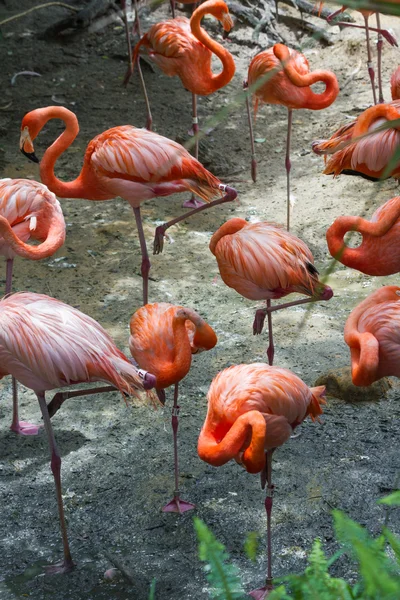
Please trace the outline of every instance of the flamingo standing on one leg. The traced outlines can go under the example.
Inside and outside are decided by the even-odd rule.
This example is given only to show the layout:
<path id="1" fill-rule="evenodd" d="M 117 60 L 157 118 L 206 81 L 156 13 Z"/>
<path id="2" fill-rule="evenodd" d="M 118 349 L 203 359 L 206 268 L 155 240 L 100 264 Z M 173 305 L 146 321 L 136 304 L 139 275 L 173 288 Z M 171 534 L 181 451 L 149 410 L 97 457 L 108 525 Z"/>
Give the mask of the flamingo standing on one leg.
<path id="1" fill-rule="evenodd" d="M 72 384 L 99 381 L 109 382 L 124 394 L 135 395 L 144 388 L 136 369 L 116 346 L 104 329 L 93 319 L 68 305 L 47 296 L 31 293 L 17 293 L 0 300 L 0 378 L 10 374 L 23 384 L 34 391 L 38 399 L 48 437 L 51 454 L 51 468 L 54 476 L 64 552 L 64 559 L 61 564 L 49 568 L 50 573 L 67 572 L 74 567 L 70 552 L 64 515 L 61 486 L 61 459 L 56 443 L 45 398 L 46 391 Z"/>
<path id="2" fill-rule="evenodd" d="M 127 200 L 132 207 L 135 217 L 138 230 L 142 256 L 141 272 L 143 279 L 143 304 L 148 303 L 148 278 L 150 266 L 141 218 L 140 205 L 145 200 L 160 196 L 165 196 L 190 190 L 211 204 L 206 204 L 166 223 L 157 227 L 154 243 L 154 254 L 162 251 L 164 234 L 167 228 L 194 214 L 212 206 L 235 199 L 237 195 L 235 190 L 224 185 L 208 171 L 179 144 L 155 133 L 127 125 L 112 128 L 95 137 L 87 147 L 81 172 L 77 178 L 70 182 L 63 182 L 54 175 L 54 168 L 56 160 L 73 142 L 79 131 L 78 121 L 74 113 L 63 107 L 55 106 L 32 110 L 23 119 L 21 127 L 20 149 L 30 159 L 39 162 L 34 152 L 33 141 L 48 121 L 57 118 L 65 123 L 66 129 L 46 151 L 40 163 L 40 173 L 42 181 L 58 196 L 66 198 L 82 198 L 98 201 L 107 200 L 119 196 Z"/>
<path id="3" fill-rule="evenodd" d="M 200 25 L 202 19 L 206 14 L 211 14 L 222 23 L 225 31 L 229 32 L 233 24 L 228 8 L 224 0 L 208 0 L 195 10 L 190 20 L 182 17 L 155 24 L 150 29 L 139 41 L 134 50 L 132 64 L 132 70 L 142 46 L 147 49 L 149 58 L 168 76 L 179 76 L 185 89 L 192 93 L 192 103 L 193 131 L 195 135 L 195 158 L 198 159 L 198 138 L 197 95 L 208 96 L 228 84 L 234 75 L 235 71 L 235 65 L 232 55 L 223 46 L 212 39 Z M 212 58 L 213 54 L 220 58 L 223 68 L 219 74 L 212 73 Z M 182 206 L 194 208 L 199 205 L 198 201 L 193 197 Z M 131 76 L 129 70 L 125 81 Z"/>
<path id="4" fill-rule="evenodd" d="M 240 218 L 233 218 L 222 225 L 213 235 L 210 242 L 210 250 L 216 257 L 220 273 L 224 283 L 249 300 L 266 300 L 267 308 L 257 310 L 253 326 L 253 334 L 261 334 L 265 318 L 268 315 L 269 343 L 267 353 L 269 364 L 273 364 L 274 350 L 271 313 L 280 309 L 319 300 L 329 300 L 333 295 L 332 289 L 319 281 L 312 254 L 304 242 L 278 225 L 266 222 L 250 223 Z M 271 299 L 279 299 L 291 293 L 298 293 L 311 296 L 308 298 L 271 307 Z"/>
<path id="5" fill-rule="evenodd" d="M 351 351 L 352 379 L 353 383 L 358 386 L 368 386 L 386 376 L 393 376 L 400 377 L 400 286 L 384 286 L 371 294 L 352 311 L 346 322 L 344 332 L 344 338 Z"/>
<path id="6" fill-rule="evenodd" d="M 213 348 L 217 342 L 217 336 L 213 330 L 194 310 L 165 303 L 147 304 L 135 312 L 130 321 L 130 334 L 129 344 L 132 355 L 139 365 L 156 376 L 156 388 L 163 403 L 165 399 L 164 389 L 174 384 L 174 403 L 172 411 L 172 426 L 174 441 L 174 458 L 175 484 L 174 499 L 162 508 L 163 512 L 177 512 L 181 513 L 193 509 L 195 505 L 184 501 L 180 498 L 177 439 L 179 411 L 178 398 L 178 389 L 179 383 L 189 372 L 192 354 Z"/>
<path id="7" fill-rule="evenodd" d="M 15 255 L 32 260 L 39 260 L 53 255 L 63 244 L 65 240 L 65 223 L 61 207 L 55 195 L 42 184 L 35 181 L 20 179 L 0 179 L 0 254 L 6 258 L 6 279 L 5 294 L 9 295 L 12 290 L 12 281 L 13 263 Z M 18 434 L 27 435 L 36 435 L 41 427 L 27 422 L 19 421 L 18 408 L 17 382 L 13 376 L 12 380 L 13 396 L 13 415 L 10 429 Z M 31 246 L 26 243 L 29 239 L 37 240 L 41 242 L 38 246 Z"/>
<path id="8" fill-rule="evenodd" d="M 372 276 L 386 276 L 400 272 L 400 197 L 394 197 L 381 206 L 373 215 L 370 221 L 358 216 L 342 216 L 336 219 L 327 231 L 326 236 L 329 250 L 332 256 L 344 265 Z M 356 248 L 348 248 L 344 241 L 344 235 L 350 231 L 358 231 L 362 236 L 362 244 Z"/>
<path id="9" fill-rule="evenodd" d="M 262 489 L 267 483 L 267 491 L 265 505 L 267 516 L 267 549 L 268 567 L 265 587 L 249 593 L 253 598 L 260 600 L 265 599 L 272 588 L 271 521 L 273 486 L 271 481 L 272 465 L 272 455 L 275 449 L 288 440 L 294 430 L 309 414 L 314 421 L 322 413 L 321 404 L 325 403 L 324 397 L 325 387 L 310 388 L 298 377 L 287 369 L 269 366 L 261 363 L 245 364 L 230 367 L 219 373 L 212 382 L 208 394 L 208 408 L 207 415 L 198 440 L 198 453 L 201 459 L 214 466 L 221 466 L 234 459 L 250 473 L 261 473 Z"/>
<path id="10" fill-rule="evenodd" d="M 339 87 L 336 77 L 332 72 L 321 70 L 310 72 L 307 59 L 301 54 L 282 44 L 275 44 L 273 47 L 256 55 L 251 62 L 248 71 L 248 81 L 244 85 L 246 89 L 249 85 L 256 101 L 255 108 L 256 113 L 260 101 L 265 103 L 285 105 L 288 110 L 288 123 L 285 165 L 287 176 L 287 229 L 290 229 L 290 146 L 293 109 L 303 109 L 320 110 L 332 105 L 339 92 Z M 254 182 L 256 175 L 256 165 L 254 145 L 251 123 L 250 111 L 248 111 L 252 151 L 252 174 Z M 326 86 L 325 92 L 318 94 L 312 91 L 311 85 L 318 82 L 323 82 Z"/>
<path id="11" fill-rule="evenodd" d="M 375 181 L 383 177 L 392 177 L 399 178 L 399 164 L 393 165 L 393 157 L 396 149 L 400 143 L 400 132 L 397 126 L 378 131 L 374 134 L 360 139 L 356 139 L 386 124 L 391 120 L 398 120 L 400 116 L 400 66 L 391 75 L 391 88 L 392 102 L 379 105 L 368 108 L 353 121 L 341 127 L 327 140 L 317 140 L 312 143 L 312 151 L 319 155 L 323 155 L 326 165 L 323 173 L 337 175 L 341 174 L 356 175 Z M 328 155 L 332 155 L 328 160 Z"/>
<path id="12" fill-rule="evenodd" d="M 368 10 L 359 10 L 363 17 L 365 24 L 364 26 L 351 23 L 338 21 L 334 20 L 336 16 L 340 14 L 348 8 L 345 4 L 341 9 L 337 10 L 327 17 L 327 22 L 333 25 L 337 25 L 340 27 L 352 27 L 365 29 L 366 34 L 367 56 L 367 66 L 373 93 L 373 101 L 376 106 L 377 103 L 375 81 L 375 72 L 373 67 L 369 31 L 378 32 L 377 49 L 378 81 L 379 103 L 384 103 L 382 84 L 382 54 L 383 38 L 385 38 L 391 46 L 398 46 L 396 38 L 387 30 L 382 29 L 380 23 L 380 17 L 379 12 Z M 369 17 L 376 12 L 377 28 L 369 27 Z"/>

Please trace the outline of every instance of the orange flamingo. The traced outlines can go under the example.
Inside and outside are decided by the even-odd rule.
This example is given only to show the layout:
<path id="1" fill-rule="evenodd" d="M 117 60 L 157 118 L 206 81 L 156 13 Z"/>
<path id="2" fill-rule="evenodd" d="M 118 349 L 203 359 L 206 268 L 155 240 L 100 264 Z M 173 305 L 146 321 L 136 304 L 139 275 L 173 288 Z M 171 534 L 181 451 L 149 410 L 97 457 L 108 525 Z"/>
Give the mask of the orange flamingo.
<path id="1" fill-rule="evenodd" d="M 233 458 L 250 473 L 261 473 L 262 489 L 267 484 L 266 496 L 268 565 L 266 586 L 250 593 L 251 597 L 261 600 L 267 596 L 272 587 L 271 532 L 271 515 L 273 498 L 272 471 L 272 455 L 275 449 L 287 441 L 295 429 L 309 414 L 314 421 L 322 414 L 321 404 L 325 404 L 324 394 L 325 386 L 310 388 L 297 376 L 287 369 L 269 366 L 261 363 L 245 364 L 230 367 L 219 373 L 212 382 L 208 394 L 208 408 L 207 415 L 198 440 L 198 453 L 201 459 L 214 466 L 222 466 Z"/>
<path id="2" fill-rule="evenodd" d="M 165 303 L 147 304 L 135 312 L 130 321 L 130 334 L 129 344 L 131 353 L 139 366 L 156 376 L 156 386 L 161 402 L 165 403 L 165 394 L 163 390 L 174 384 L 174 404 L 172 410 L 172 425 L 174 445 L 174 461 L 175 483 L 174 499 L 162 508 L 163 512 L 175 512 L 182 513 L 192 509 L 196 506 L 180 499 L 177 439 L 179 414 L 178 395 L 179 382 L 188 374 L 191 364 L 192 354 L 213 348 L 217 342 L 217 336 L 213 330 L 194 310 Z"/>
<path id="3" fill-rule="evenodd" d="M 64 107 L 52 106 L 33 110 L 23 118 L 21 128 L 20 149 L 29 159 L 39 162 L 34 152 L 33 141 L 48 121 L 55 118 L 61 119 L 66 124 L 66 129 L 46 151 L 40 163 L 40 173 L 42 181 L 58 196 L 66 198 L 84 198 L 90 200 L 101 201 L 120 196 L 129 202 L 135 215 L 142 255 L 141 273 L 143 278 L 143 304 L 148 302 L 148 279 L 150 264 L 141 219 L 140 206 L 143 201 L 159 196 L 166 196 L 188 190 L 195 193 L 209 203 L 187 212 L 183 215 L 157 227 L 154 243 L 154 254 L 162 251 L 164 234 L 169 227 L 194 214 L 212 206 L 235 199 L 237 195 L 235 190 L 224 185 L 185 150 L 180 144 L 152 132 L 127 125 L 112 128 L 95 137 L 87 147 L 81 172 L 77 178 L 70 182 L 63 182 L 54 175 L 54 168 L 56 160 L 72 143 L 78 134 L 79 128 L 76 115 Z"/>
<path id="4" fill-rule="evenodd" d="M 386 376 L 393 376 L 400 377 L 400 286 L 384 286 L 371 294 L 352 311 L 346 322 L 344 332 L 344 338 L 351 351 L 352 379 L 353 383 L 358 386 L 368 386 Z"/>
<path id="5" fill-rule="evenodd" d="M 291 168 L 290 155 L 290 147 L 293 109 L 303 109 L 320 110 L 332 105 L 339 92 L 339 86 L 335 75 L 329 71 L 322 70 L 310 72 L 307 59 L 301 54 L 281 44 L 275 44 L 273 47 L 256 55 L 251 62 L 248 71 L 248 81 L 243 85 L 246 89 L 249 85 L 255 97 L 255 112 L 256 114 L 259 102 L 286 106 L 288 110 L 288 123 L 285 165 L 287 177 L 287 229 L 290 229 L 290 172 Z M 254 141 L 249 104 L 247 104 L 252 152 L 252 175 L 254 182 L 256 179 L 256 165 Z M 316 94 L 311 87 L 315 82 L 323 82 L 327 86 L 322 94 Z"/>
<path id="6" fill-rule="evenodd" d="M 378 208 L 369 221 L 360 217 L 344 216 L 337 218 L 327 231 L 326 236 L 329 250 L 332 256 L 344 265 L 360 271 L 365 274 L 375 276 L 385 276 L 400 272 L 400 254 L 397 250 L 400 243 L 400 197 L 394 197 Z M 348 248 L 344 241 L 344 235 L 350 231 L 358 231 L 362 236 L 362 244 L 356 248 Z"/>
<path id="7" fill-rule="evenodd" d="M 51 452 L 51 468 L 54 476 L 64 552 L 64 559 L 62 563 L 48 568 L 49 573 L 69 572 L 74 566 L 70 552 L 64 515 L 61 486 L 61 459 L 55 439 L 45 398 L 45 391 L 73 384 L 100 381 L 109 382 L 122 393 L 136 396 L 144 387 L 136 369 L 115 345 L 109 335 L 96 321 L 72 307 L 48 296 L 31 293 L 19 293 L 3 298 L 0 302 L 0 379 L 10 374 L 27 387 L 33 390 L 37 396 L 42 414 Z"/>
<path id="8" fill-rule="evenodd" d="M 235 64 L 232 55 L 221 45 L 212 39 L 200 25 L 202 18 L 207 14 L 211 14 L 222 23 L 225 31 L 229 32 L 233 24 L 228 8 L 224 0 L 208 0 L 195 10 L 190 20 L 184 17 L 169 20 L 153 25 L 147 33 L 143 36 L 134 49 L 132 67 L 136 64 L 140 49 L 144 46 L 148 53 L 149 58 L 168 76 L 178 76 L 181 80 L 184 87 L 192 93 L 192 102 L 193 132 L 195 136 L 195 144 L 194 155 L 198 160 L 198 138 L 197 95 L 208 96 L 228 84 L 234 76 L 235 70 Z M 217 56 L 224 67 L 219 74 L 212 73 L 212 59 L 213 55 Z M 195 207 L 199 205 L 198 201 L 193 197 L 184 203 L 184 207 Z M 147 124 L 151 126 L 151 114 L 148 110 Z M 145 93 L 146 104 L 149 108 L 147 93 Z M 126 82 L 132 70 L 127 73 Z"/>
<path id="9" fill-rule="evenodd" d="M 210 242 L 210 250 L 216 257 L 220 273 L 224 283 L 246 298 L 252 300 L 266 300 L 266 309 L 257 310 L 253 326 L 253 334 L 261 334 L 265 318 L 268 315 L 269 343 L 267 353 L 269 364 L 273 364 L 274 350 L 271 313 L 280 309 L 319 300 L 329 300 L 333 295 L 332 289 L 319 281 L 312 254 L 304 242 L 278 225 L 266 222 L 250 223 L 240 218 L 233 218 L 222 225 L 213 235 Z M 308 298 L 271 307 L 271 299 L 278 299 L 292 293 L 306 294 Z"/>
<path id="10" fill-rule="evenodd" d="M 369 31 L 378 32 L 377 49 L 378 82 L 379 100 L 379 104 L 384 102 L 382 86 L 382 54 L 383 38 L 385 38 L 391 46 L 398 46 L 397 41 L 393 35 L 387 30 L 381 28 L 379 12 L 371 10 L 359 10 L 363 17 L 365 24 L 364 26 L 346 22 L 336 21 L 335 17 L 345 11 L 349 7 L 345 4 L 341 9 L 337 10 L 327 17 L 327 22 L 333 25 L 337 25 L 340 27 L 353 27 L 361 29 L 365 29 L 366 34 L 367 56 L 367 66 L 373 93 L 373 101 L 376 106 L 377 102 L 375 84 L 375 72 L 373 67 Z M 377 28 L 369 27 L 369 17 L 376 13 Z"/>
<path id="11" fill-rule="evenodd" d="M 15 255 L 32 260 L 39 260 L 53 255 L 63 244 L 65 240 L 65 223 L 61 207 L 55 195 L 42 184 L 34 181 L 22 179 L 0 179 L 0 254 L 6 258 L 6 278 L 5 295 L 11 294 L 13 263 Z M 18 406 L 17 381 L 12 377 L 13 399 L 13 417 L 10 429 L 18 434 L 27 435 L 36 435 L 40 428 L 33 424 L 27 422 L 19 421 Z M 26 243 L 29 239 L 37 240 L 41 242 L 38 246 L 31 246 Z"/>
<path id="12" fill-rule="evenodd" d="M 383 125 L 387 126 L 389 121 L 400 119 L 400 67 L 398 67 L 391 76 L 391 86 L 392 102 L 371 107 L 367 109 L 355 120 L 341 127 L 327 140 L 317 140 L 312 143 L 312 150 L 319 155 L 323 155 L 326 165 L 323 173 L 337 175 L 341 174 L 352 175 L 357 175 L 373 181 L 383 178 L 392 177 L 399 178 L 399 165 L 392 165 L 393 154 L 400 142 L 400 133 L 396 127 L 381 129 Z M 371 132 L 377 129 L 377 133 L 356 139 Z M 327 159 L 330 154 L 334 156 Z"/>

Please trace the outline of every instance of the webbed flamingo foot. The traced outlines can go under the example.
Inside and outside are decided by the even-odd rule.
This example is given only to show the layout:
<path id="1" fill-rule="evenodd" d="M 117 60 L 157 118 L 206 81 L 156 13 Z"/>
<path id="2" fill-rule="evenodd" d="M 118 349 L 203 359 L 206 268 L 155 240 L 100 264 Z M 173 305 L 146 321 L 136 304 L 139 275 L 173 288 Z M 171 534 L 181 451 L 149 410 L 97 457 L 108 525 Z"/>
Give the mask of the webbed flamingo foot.
<path id="1" fill-rule="evenodd" d="M 64 574 L 72 571 L 75 566 L 72 559 L 65 559 L 60 562 L 53 565 L 45 566 L 44 569 L 46 575 Z"/>
<path id="2" fill-rule="evenodd" d="M 190 199 L 184 202 L 183 201 L 182 207 L 187 208 L 195 209 L 200 207 L 207 203 L 197 198 L 193 195 L 192 195 Z"/>
<path id="3" fill-rule="evenodd" d="M 161 225 L 156 228 L 155 233 L 153 244 L 153 254 L 158 254 L 162 253 L 164 245 L 165 229 L 164 225 Z"/>
<path id="4" fill-rule="evenodd" d="M 265 309 L 258 309 L 255 314 L 255 316 L 253 324 L 253 335 L 257 335 L 261 334 L 264 326 L 264 322 L 267 314 L 267 310 Z"/>
<path id="5" fill-rule="evenodd" d="M 162 512 L 175 512 L 181 514 L 195 508 L 194 504 L 184 501 L 180 499 L 179 493 L 175 493 L 173 499 L 167 504 L 162 508 Z"/>
<path id="6" fill-rule="evenodd" d="M 265 587 L 256 589 L 257 590 L 252 590 L 248 595 L 252 597 L 256 600 L 263 600 L 268 597 L 268 596 L 273 589 L 272 580 L 270 584 L 267 580 L 267 583 Z"/>
<path id="7" fill-rule="evenodd" d="M 18 421 L 10 426 L 10 430 L 19 435 L 32 436 L 36 435 L 41 431 L 41 426 L 36 425 L 28 422 Z"/>

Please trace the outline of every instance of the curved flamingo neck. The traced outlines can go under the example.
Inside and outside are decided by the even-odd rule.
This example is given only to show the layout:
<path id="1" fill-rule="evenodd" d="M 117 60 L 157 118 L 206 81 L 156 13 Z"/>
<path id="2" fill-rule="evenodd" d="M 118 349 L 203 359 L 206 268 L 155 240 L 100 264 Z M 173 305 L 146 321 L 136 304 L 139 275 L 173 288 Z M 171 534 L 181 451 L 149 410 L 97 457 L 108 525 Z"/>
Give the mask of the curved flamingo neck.
<path id="1" fill-rule="evenodd" d="M 195 334 L 193 340 L 193 346 L 197 349 L 199 348 L 208 350 L 212 348 L 216 345 L 217 341 L 216 335 L 214 331 L 195 311 L 191 309 L 185 308 L 184 311 L 186 315 L 185 320 L 188 319 L 194 324 L 195 328 Z M 176 316 L 176 318 L 179 318 L 179 310 Z"/>
<path id="2" fill-rule="evenodd" d="M 233 218 L 226 222 L 215 232 L 211 238 L 209 246 L 211 252 L 215 255 L 216 253 L 216 247 L 218 243 L 223 237 L 227 235 L 231 235 L 242 229 L 248 224 L 244 219 L 238 218 Z"/>
<path id="3" fill-rule="evenodd" d="M 50 107 L 38 110 L 37 120 L 38 134 L 50 119 L 60 119 L 65 123 L 66 128 L 63 132 L 46 151 L 40 163 L 40 174 L 42 182 L 54 193 L 61 197 L 85 197 L 85 192 L 82 180 L 82 173 L 74 180 L 70 182 L 63 182 L 56 177 L 54 171 L 55 164 L 60 155 L 70 146 L 75 139 L 79 131 L 78 121 L 74 113 L 63 107 Z"/>
<path id="4" fill-rule="evenodd" d="M 210 78 L 210 86 L 214 92 L 230 82 L 235 72 L 235 64 L 232 55 L 220 44 L 211 38 L 201 26 L 201 19 L 207 14 L 211 14 L 217 18 L 216 9 L 211 6 L 209 1 L 195 10 L 190 20 L 191 31 L 196 38 L 214 54 L 220 59 L 223 69 L 220 74 L 207 73 L 207 78 Z"/>
<path id="5" fill-rule="evenodd" d="M 297 87 L 309 87 L 318 82 L 324 83 L 326 87 L 324 92 L 320 94 L 315 93 L 310 89 L 308 90 L 304 107 L 313 110 L 319 110 L 330 106 L 336 98 L 339 92 L 339 87 L 337 79 L 335 75 L 328 71 L 319 70 L 305 74 L 301 74 L 296 70 L 294 62 L 291 58 L 289 48 L 282 44 L 275 44 L 273 50 L 276 57 L 281 61 L 283 69 L 290 82 Z"/>
<path id="6" fill-rule="evenodd" d="M 389 104 L 378 104 L 378 105 L 371 107 L 359 116 L 355 124 L 352 137 L 355 138 L 365 134 L 369 131 L 370 126 L 379 118 L 384 118 L 388 121 L 397 120 L 400 118 L 400 113 L 395 107 Z M 398 125 L 392 128 L 399 130 L 400 126 Z"/>
<path id="7" fill-rule="evenodd" d="M 363 234 L 363 219 L 359 217 L 347 216 L 336 219 L 327 232 L 326 237 L 330 254 L 337 260 L 344 264 L 353 268 L 361 270 L 364 265 L 368 264 L 370 260 L 363 256 L 362 248 L 362 244 L 357 248 L 349 248 L 344 241 L 345 234 L 350 231 L 356 231 Z"/>

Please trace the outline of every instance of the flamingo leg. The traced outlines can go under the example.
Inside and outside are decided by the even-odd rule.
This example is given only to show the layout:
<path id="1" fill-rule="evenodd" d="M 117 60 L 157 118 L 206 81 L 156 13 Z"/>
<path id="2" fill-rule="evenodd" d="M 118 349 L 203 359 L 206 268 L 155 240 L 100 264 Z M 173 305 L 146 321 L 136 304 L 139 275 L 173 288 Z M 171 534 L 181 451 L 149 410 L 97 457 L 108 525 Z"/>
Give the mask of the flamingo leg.
<path id="1" fill-rule="evenodd" d="M 140 22 L 138 5 L 137 0 L 134 0 L 135 14 L 135 22 L 134 26 L 140 38 L 142 37 L 141 26 Z"/>
<path id="2" fill-rule="evenodd" d="M 288 119 L 287 136 L 286 151 L 285 164 L 287 179 L 287 230 L 290 231 L 290 172 L 291 168 L 290 153 L 291 134 L 293 113 L 292 109 L 288 109 Z"/>
<path id="3" fill-rule="evenodd" d="M 375 84 L 375 74 L 372 62 L 372 56 L 370 44 L 370 40 L 368 20 L 369 16 L 364 16 L 366 36 L 367 52 L 367 61 L 368 71 L 371 83 L 373 95 L 373 99 L 375 106 L 377 103 Z"/>
<path id="4" fill-rule="evenodd" d="M 46 570 L 49 574 L 64 573 L 71 571 L 74 566 L 71 555 L 68 540 L 62 499 L 61 478 L 61 458 L 57 446 L 47 407 L 44 393 L 37 393 L 37 396 L 42 414 L 49 443 L 51 456 L 51 468 L 55 483 L 58 508 L 62 536 L 64 553 L 64 560 L 59 564 L 47 567 Z"/>
<path id="5" fill-rule="evenodd" d="M 264 326 L 265 318 L 267 315 L 268 322 L 269 345 L 267 350 L 268 362 L 271 367 L 273 365 L 274 351 L 273 337 L 272 322 L 272 318 L 271 313 L 273 310 L 271 306 L 271 300 L 267 298 L 266 303 L 266 308 L 257 310 L 255 316 L 253 324 L 253 335 L 257 335 L 261 334 Z M 278 308 L 276 306 L 275 310 Z"/>
<path id="6" fill-rule="evenodd" d="M 124 24 L 125 33 L 127 45 L 128 57 L 128 68 L 130 72 L 129 77 L 131 76 L 132 72 L 132 48 L 130 38 L 129 24 L 128 23 L 127 15 L 126 0 L 121 0 L 122 15 L 122 19 Z"/>
<path id="7" fill-rule="evenodd" d="M 141 273 L 143 280 L 143 305 L 148 304 L 148 281 L 150 268 L 151 266 L 148 254 L 143 228 L 140 209 L 135 207 L 133 209 L 137 226 L 142 256 Z"/>
<path id="8" fill-rule="evenodd" d="M 197 109 L 197 95 L 192 93 L 192 130 L 194 137 L 195 144 L 194 149 L 194 156 L 196 160 L 198 160 L 199 150 L 199 140 L 198 136 L 199 132 L 198 118 Z M 202 206 L 206 203 L 201 200 L 196 198 L 194 194 L 192 194 L 191 198 L 183 203 L 183 208 L 197 208 Z"/>
<path id="9" fill-rule="evenodd" d="M 173 20 L 175 17 L 175 0 L 170 0 L 170 3 L 172 16 Z"/>
<path id="10" fill-rule="evenodd" d="M 377 11 L 376 15 L 376 19 L 378 32 L 377 47 L 377 60 L 378 82 L 378 103 L 384 103 L 383 91 L 382 84 L 382 57 L 383 37 L 381 32 L 380 17 L 379 13 Z"/>
<path id="11" fill-rule="evenodd" d="M 179 383 L 176 383 L 174 389 L 174 402 L 171 421 L 173 433 L 174 457 L 174 467 L 175 483 L 174 498 L 166 505 L 162 508 L 162 512 L 177 512 L 180 514 L 195 508 L 194 504 L 183 501 L 180 497 L 179 484 L 179 472 L 178 453 L 177 438 L 179 422 L 179 412 L 180 408 L 178 404 L 178 391 Z"/>
<path id="12" fill-rule="evenodd" d="M 161 253 L 163 249 L 165 232 L 168 228 L 189 217 L 197 213 L 218 205 L 235 200 L 237 196 L 237 191 L 233 188 L 220 183 L 220 189 L 224 191 L 225 195 L 221 198 L 207 204 L 201 206 L 185 213 L 179 217 L 175 218 L 164 224 L 157 227 L 156 230 L 153 245 L 153 254 L 157 254 Z"/>
<path id="13" fill-rule="evenodd" d="M 257 165 L 255 151 L 255 147 L 253 127 L 251 112 L 250 105 L 249 95 L 246 93 L 246 106 L 248 118 L 250 138 L 251 148 L 251 174 L 253 182 L 256 182 L 257 174 Z M 248 89 L 248 82 L 244 80 L 243 85 L 243 89 L 246 90 Z"/>
<path id="14" fill-rule="evenodd" d="M 19 421 L 18 401 L 18 384 L 16 379 L 12 376 L 13 405 L 13 415 L 10 429 L 17 434 L 22 435 L 37 435 L 41 427 L 28 422 Z M 5 296 L 11 294 L 12 290 L 13 259 L 6 259 L 6 277 Z"/>

